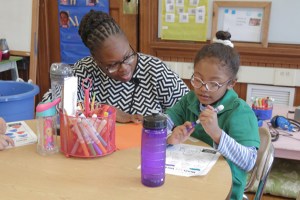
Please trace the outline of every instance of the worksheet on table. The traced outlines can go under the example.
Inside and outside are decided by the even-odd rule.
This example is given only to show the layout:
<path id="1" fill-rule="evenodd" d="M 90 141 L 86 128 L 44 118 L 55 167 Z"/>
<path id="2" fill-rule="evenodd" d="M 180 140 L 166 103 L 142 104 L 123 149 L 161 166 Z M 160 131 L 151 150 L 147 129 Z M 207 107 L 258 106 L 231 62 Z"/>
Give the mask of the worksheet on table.
<path id="1" fill-rule="evenodd" d="M 166 173 L 181 176 L 199 176 L 206 175 L 217 161 L 220 155 L 216 150 L 210 147 L 206 147 L 186 144 L 178 144 L 167 148 L 166 155 Z"/>

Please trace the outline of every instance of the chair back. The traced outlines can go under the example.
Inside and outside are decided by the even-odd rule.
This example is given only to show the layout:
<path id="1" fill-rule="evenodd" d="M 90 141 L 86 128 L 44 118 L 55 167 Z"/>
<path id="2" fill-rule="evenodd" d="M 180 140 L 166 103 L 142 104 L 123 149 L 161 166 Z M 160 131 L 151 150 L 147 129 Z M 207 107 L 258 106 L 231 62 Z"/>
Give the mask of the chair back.
<path id="1" fill-rule="evenodd" d="M 245 188 L 245 192 L 249 191 L 252 187 L 257 180 L 259 183 L 257 191 L 255 196 L 259 196 L 258 197 L 254 199 L 260 199 L 266 182 L 268 176 L 274 159 L 274 149 L 271 140 L 271 136 L 268 130 L 264 127 L 260 127 L 259 129 L 260 141 L 260 147 L 258 151 L 257 158 L 255 165 L 251 172 L 249 180 Z"/>

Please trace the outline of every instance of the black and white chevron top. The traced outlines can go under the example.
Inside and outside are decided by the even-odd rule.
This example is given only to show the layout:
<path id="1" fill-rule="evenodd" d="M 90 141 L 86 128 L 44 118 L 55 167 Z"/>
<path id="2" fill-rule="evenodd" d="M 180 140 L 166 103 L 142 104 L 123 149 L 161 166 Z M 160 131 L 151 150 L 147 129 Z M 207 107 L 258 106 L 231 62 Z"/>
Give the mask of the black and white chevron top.
<path id="1" fill-rule="evenodd" d="M 136 68 L 131 81 L 127 82 L 116 81 L 107 76 L 97 65 L 93 58 L 89 56 L 78 61 L 74 66 L 74 75 L 78 77 L 78 86 L 79 90 L 78 95 L 78 101 L 83 101 L 84 97 L 84 92 L 81 84 L 84 79 L 89 78 L 93 81 L 90 90 L 90 100 L 94 92 L 96 95 L 95 101 L 106 104 L 112 105 L 128 113 L 133 114 L 149 115 L 153 109 L 163 112 L 167 108 L 172 106 L 184 95 L 189 92 L 189 90 L 185 83 L 158 58 L 143 54 L 138 53 L 138 59 Z"/>

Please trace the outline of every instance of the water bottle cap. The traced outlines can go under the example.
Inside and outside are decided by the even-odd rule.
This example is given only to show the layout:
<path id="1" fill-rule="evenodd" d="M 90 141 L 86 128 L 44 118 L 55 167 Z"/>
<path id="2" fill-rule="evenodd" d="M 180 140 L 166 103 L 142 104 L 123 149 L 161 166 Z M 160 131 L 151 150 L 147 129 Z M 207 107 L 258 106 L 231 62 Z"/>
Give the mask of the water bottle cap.
<path id="1" fill-rule="evenodd" d="M 56 106 L 54 106 L 50 107 L 51 108 L 45 110 L 41 112 L 36 112 L 36 117 L 45 117 L 54 116 L 56 113 Z M 48 100 L 47 102 L 39 103 L 40 104 L 45 104 L 50 102 Z"/>
<path id="2" fill-rule="evenodd" d="M 67 77 L 72 76 L 73 72 L 71 66 L 65 63 L 54 63 L 51 65 L 50 72 L 50 76 L 62 76 Z"/>
<path id="3" fill-rule="evenodd" d="M 167 120 L 166 116 L 160 113 L 158 112 L 160 111 L 152 111 L 152 115 L 145 116 L 143 120 L 143 127 L 147 129 L 163 129 L 167 127 Z"/>

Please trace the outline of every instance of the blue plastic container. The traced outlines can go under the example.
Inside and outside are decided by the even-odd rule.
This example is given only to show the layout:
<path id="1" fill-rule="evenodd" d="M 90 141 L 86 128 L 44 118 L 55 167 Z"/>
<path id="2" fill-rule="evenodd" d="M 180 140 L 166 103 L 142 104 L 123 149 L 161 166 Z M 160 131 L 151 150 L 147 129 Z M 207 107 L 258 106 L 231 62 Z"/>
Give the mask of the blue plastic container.
<path id="1" fill-rule="evenodd" d="M 8 81 L 0 81 L 0 117 L 4 118 L 6 122 L 34 119 L 34 109 L 35 111 L 34 101 L 35 95 L 39 94 L 39 87 L 36 85 L 24 82 Z"/>
<path id="2" fill-rule="evenodd" d="M 259 120 L 267 120 L 272 118 L 272 114 L 273 108 L 262 110 L 264 109 L 253 109 L 255 108 L 252 109 Z"/>

